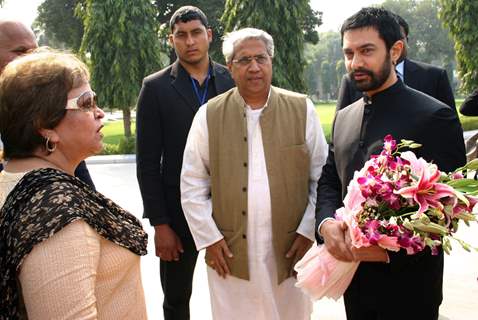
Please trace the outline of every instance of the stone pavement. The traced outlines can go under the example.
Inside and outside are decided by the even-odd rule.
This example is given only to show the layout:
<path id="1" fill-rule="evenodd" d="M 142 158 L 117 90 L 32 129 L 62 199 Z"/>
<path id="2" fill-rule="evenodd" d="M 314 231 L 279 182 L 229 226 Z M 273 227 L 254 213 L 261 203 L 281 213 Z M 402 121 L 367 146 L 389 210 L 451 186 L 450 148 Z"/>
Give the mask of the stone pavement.
<path id="1" fill-rule="evenodd" d="M 478 253 L 467 253 L 456 243 L 451 256 L 446 256 L 445 261 L 444 290 L 444 300 L 440 310 L 440 320 L 465 320 L 478 319 Z M 98 156 L 87 159 L 88 167 L 98 190 L 141 219 L 142 209 L 141 199 L 135 173 L 134 156 Z M 159 266 L 158 259 L 154 254 L 153 228 L 149 224 L 147 220 L 142 220 L 145 228 L 149 235 L 148 254 L 142 260 L 142 274 L 149 319 L 163 319 L 162 312 L 162 294 L 159 277 Z M 200 254 L 195 273 L 191 303 L 191 320 L 212 320 L 205 265 L 203 258 L 203 254 Z M 342 301 L 322 300 L 314 304 L 314 312 L 311 319 L 326 320 L 341 320 L 345 319 Z M 458 237 L 468 242 L 478 246 L 478 224 L 474 224 L 470 228 L 462 227 L 458 233 Z M 390 301 L 390 310 L 403 307 L 406 297 L 402 302 Z M 420 301 L 410 301 L 410 305 L 420 307 Z"/>

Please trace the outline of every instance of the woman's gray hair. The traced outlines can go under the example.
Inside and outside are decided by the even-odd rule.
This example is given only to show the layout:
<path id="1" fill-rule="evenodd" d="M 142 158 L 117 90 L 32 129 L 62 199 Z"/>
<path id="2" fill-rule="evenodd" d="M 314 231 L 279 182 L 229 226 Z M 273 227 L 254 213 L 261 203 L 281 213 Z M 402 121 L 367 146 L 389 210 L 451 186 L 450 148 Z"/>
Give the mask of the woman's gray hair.
<path id="1" fill-rule="evenodd" d="M 272 36 L 266 32 L 262 30 L 254 28 L 244 28 L 239 30 L 231 32 L 225 35 L 223 43 L 222 50 L 226 63 L 227 64 L 231 63 L 235 53 L 235 48 L 241 43 L 246 40 L 259 40 L 263 41 L 266 47 L 267 52 L 270 57 L 274 57 L 274 44 Z"/>

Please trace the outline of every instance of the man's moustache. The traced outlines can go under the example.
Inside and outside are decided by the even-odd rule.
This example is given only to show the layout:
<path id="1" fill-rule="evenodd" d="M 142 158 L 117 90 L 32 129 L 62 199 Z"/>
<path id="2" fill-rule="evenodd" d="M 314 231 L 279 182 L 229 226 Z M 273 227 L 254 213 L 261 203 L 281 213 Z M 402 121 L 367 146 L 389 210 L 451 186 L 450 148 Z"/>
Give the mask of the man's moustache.
<path id="1" fill-rule="evenodd" d="M 357 69 L 350 72 L 351 79 L 352 78 L 354 78 L 356 73 L 362 73 L 366 74 L 370 76 L 373 76 L 373 72 L 371 70 L 365 69 Z"/>

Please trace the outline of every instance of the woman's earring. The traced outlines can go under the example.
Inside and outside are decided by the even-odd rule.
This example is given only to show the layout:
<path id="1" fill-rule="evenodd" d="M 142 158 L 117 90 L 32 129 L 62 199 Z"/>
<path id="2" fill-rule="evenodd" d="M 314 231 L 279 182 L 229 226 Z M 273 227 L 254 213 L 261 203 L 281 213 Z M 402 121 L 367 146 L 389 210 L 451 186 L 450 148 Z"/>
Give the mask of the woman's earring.
<path id="1" fill-rule="evenodd" d="M 49 154 L 53 153 L 56 149 L 57 146 L 56 143 L 50 142 L 50 137 L 48 137 L 46 138 L 45 147 Z"/>

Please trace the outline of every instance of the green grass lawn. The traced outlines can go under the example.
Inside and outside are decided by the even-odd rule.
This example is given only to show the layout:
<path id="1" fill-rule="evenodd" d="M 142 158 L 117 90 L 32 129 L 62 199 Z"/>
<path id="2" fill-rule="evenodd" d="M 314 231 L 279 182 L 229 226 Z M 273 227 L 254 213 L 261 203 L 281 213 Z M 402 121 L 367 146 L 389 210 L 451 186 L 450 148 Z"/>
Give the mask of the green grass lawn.
<path id="1" fill-rule="evenodd" d="M 335 111 L 335 101 L 330 103 L 320 103 L 316 105 L 316 109 L 326 137 L 329 142 L 331 129 Z M 122 120 L 118 120 L 112 121 L 105 122 L 105 126 L 102 131 L 104 135 L 104 140 L 103 140 L 105 144 L 118 145 L 120 141 L 124 134 L 123 124 Z M 478 129 L 478 117 L 469 117 L 460 115 L 460 120 L 465 131 Z M 456 100 L 456 105 L 460 106 L 463 100 L 463 99 L 459 100 Z M 135 121 L 132 124 L 132 132 L 135 132 Z"/>
<path id="2" fill-rule="evenodd" d="M 117 145 L 121 139 L 124 135 L 124 131 L 123 122 L 122 120 L 117 120 L 113 121 L 108 121 L 104 123 L 104 127 L 101 132 L 102 132 L 104 136 L 103 141 L 106 144 L 113 144 Z M 134 134 L 135 130 L 135 122 L 132 123 L 132 127 L 131 129 Z"/>

